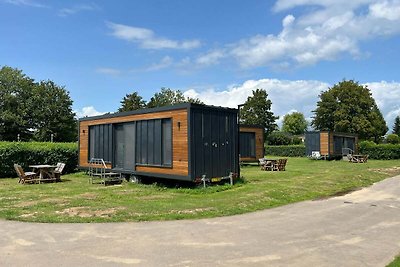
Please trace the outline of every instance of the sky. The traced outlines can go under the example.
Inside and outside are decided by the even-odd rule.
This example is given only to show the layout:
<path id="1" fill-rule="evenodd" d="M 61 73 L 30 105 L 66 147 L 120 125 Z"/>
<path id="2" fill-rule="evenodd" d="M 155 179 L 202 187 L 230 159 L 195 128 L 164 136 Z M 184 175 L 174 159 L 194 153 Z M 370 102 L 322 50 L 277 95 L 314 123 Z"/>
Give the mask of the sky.
<path id="1" fill-rule="evenodd" d="M 0 66 L 8 66 L 20 69 L 27 75 L 37 81 L 50 79 L 68 90 L 73 101 L 73 108 L 79 117 L 114 112 L 120 107 L 120 102 L 125 95 L 137 91 L 146 101 L 163 87 L 181 90 L 186 96 L 197 97 L 207 104 L 234 107 L 245 102 L 255 88 L 266 89 L 272 102 L 272 111 L 282 119 L 284 115 L 296 111 L 304 113 L 307 118 L 311 118 L 320 93 L 344 79 L 352 79 L 371 89 L 372 93 L 391 130 L 395 116 L 400 115 L 400 0 L 240 0 L 148 0 L 90 1 L 0 0 Z"/>

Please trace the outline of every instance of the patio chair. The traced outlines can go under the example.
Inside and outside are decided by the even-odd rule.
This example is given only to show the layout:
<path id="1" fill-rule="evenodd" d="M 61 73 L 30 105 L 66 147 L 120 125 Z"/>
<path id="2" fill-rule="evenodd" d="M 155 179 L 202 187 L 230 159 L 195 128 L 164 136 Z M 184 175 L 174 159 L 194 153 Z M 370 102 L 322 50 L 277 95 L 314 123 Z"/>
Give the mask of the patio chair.
<path id="1" fill-rule="evenodd" d="M 285 171 L 285 167 L 287 162 L 287 159 L 278 159 L 278 161 L 277 162 L 273 168 L 274 171 Z"/>
<path id="2" fill-rule="evenodd" d="M 18 183 L 22 183 L 23 184 L 32 182 L 36 182 L 36 180 L 37 174 L 34 172 L 24 172 L 21 166 L 17 164 L 14 164 L 14 169 L 15 169 L 17 174 L 19 178 L 19 179 Z"/>
<path id="3" fill-rule="evenodd" d="M 61 176 L 64 168 L 65 167 L 65 163 L 57 163 L 57 166 L 53 172 L 53 174 L 56 179 L 56 181 L 60 181 L 61 180 Z"/>
<path id="4" fill-rule="evenodd" d="M 264 170 L 264 166 L 266 163 L 266 159 L 264 158 L 259 158 L 259 165 L 261 168 L 261 170 Z"/>

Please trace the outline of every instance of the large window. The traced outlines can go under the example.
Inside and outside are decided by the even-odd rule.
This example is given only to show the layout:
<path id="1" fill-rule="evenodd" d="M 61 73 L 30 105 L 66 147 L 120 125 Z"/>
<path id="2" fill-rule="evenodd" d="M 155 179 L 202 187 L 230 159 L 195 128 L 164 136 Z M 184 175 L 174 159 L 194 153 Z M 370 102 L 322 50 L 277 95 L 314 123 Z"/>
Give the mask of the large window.
<path id="1" fill-rule="evenodd" d="M 140 121 L 136 122 L 136 159 L 138 164 L 146 165 L 163 166 L 172 166 L 172 126 L 171 119 L 156 119 L 154 120 L 148 120 Z"/>
<path id="2" fill-rule="evenodd" d="M 107 162 L 111 162 L 112 158 L 112 124 L 105 124 L 103 125 L 95 125 L 89 127 L 89 155 L 88 159 L 95 158 L 101 158 Z"/>
<path id="3" fill-rule="evenodd" d="M 240 141 L 239 139 L 240 144 L 239 148 L 240 156 L 243 157 L 254 157 L 256 156 L 255 149 L 255 133 L 253 132 L 240 132 Z"/>

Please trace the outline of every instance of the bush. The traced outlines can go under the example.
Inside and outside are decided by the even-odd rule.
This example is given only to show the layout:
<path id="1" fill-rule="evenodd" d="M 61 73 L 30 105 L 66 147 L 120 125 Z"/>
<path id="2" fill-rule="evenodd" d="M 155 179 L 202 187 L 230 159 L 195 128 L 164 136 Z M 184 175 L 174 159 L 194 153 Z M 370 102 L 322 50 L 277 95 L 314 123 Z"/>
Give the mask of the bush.
<path id="1" fill-rule="evenodd" d="M 16 163 L 21 165 L 24 170 L 29 170 L 29 165 L 38 164 L 50 164 L 54 165 L 59 162 L 62 162 L 66 164 L 64 171 L 66 173 L 74 171 L 78 163 L 78 147 L 76 143 L 55 143 L 33 142 L 0 142 L 0 177 L 17 177 L 13 165 Z"/>
<path id="2" fill-rule="evenodd" d="M 386 138 L 386 143 L 393 144 L 399 144 L 400 142 L 400 137 L 396 134 L 389 134 Z"/>
<path id="3" fill-rule="evenodd" d="M 359 143 L 359 153 L 362 154 L 368 154 L 370 159 L 378 159 L 385 160 L 396 159 L 400 159 L 400 144 L 375 144 L 374 142 L 368 141 L 363 141 Z"/>
<path id="4" fill-rule="evenodd" d="M 288 145 L 292 143 L 292 137 L 289 133 L 277 131 L 276 132 L 272 132 L 267 138 L 268 145 Z"/>
<path id="5" fill-rule="evenodd" d="M 286 157 L 305 157 L 305 146 L 303 145 L 289 145 L 285 146 L 266 146 L 266 150 L 265 150 L 267 155 L 281 156 Z"/>

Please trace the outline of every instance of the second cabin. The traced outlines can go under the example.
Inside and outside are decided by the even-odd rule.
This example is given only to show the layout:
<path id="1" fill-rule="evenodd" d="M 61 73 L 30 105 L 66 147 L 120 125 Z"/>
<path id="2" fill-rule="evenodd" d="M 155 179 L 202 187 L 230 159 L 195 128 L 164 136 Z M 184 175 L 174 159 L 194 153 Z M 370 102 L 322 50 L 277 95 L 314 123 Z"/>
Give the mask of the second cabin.
<path id="1" fill-rule="evenodd" d="M 204 176 L 208 179 L 227 177 L 232 173 L 237 174 L 239 170 L 239 161 L 237 109 L 224 108 L 186 103 L 173 106 L 148 109 L 83 118 L 79 120 L 79 168 L 88 170 L 90 159 L 99 158 L 104 160 L 108 169 L 118 172 L 139 177 L 154 177 L 190 181 L 197 181 Z"/>
<path id="2" fill-rule="evenodd" d="M 258 159 L 263 158 L 265 153 L 264 144 L 264 129 L 262 126 L 246 125 L 240 125 L 239 144 L 239 150 L 240 158 L 241 162 L 258 162 Z"/>
<path id="3" fill-rule="evenodd" d="M 334 132 L 332 131 L 315 131 L 313 132 L 306 132 L 305 136 L 306 156 L 311 156 L 313 151 L 319 152 L 322 157 L 329 159 L 340 158 L 349 154 L 357 154 L 357 148 L 358 136 L 355 134 Z"/>

